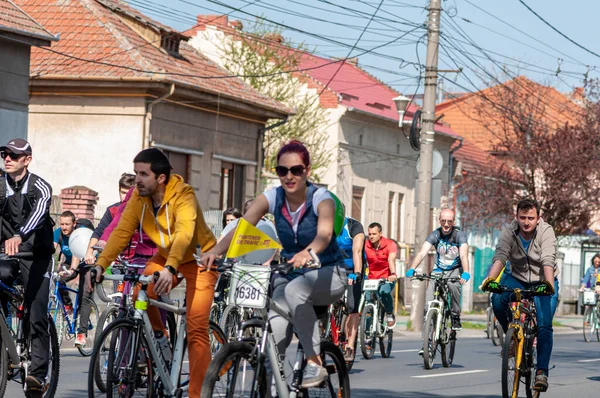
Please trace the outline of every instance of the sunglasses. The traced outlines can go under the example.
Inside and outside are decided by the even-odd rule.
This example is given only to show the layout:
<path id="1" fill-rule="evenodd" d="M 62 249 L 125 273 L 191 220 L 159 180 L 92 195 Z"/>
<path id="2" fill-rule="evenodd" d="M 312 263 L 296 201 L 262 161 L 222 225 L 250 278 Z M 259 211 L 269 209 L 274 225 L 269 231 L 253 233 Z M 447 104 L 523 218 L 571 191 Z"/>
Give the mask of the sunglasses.
<path id="1" fill-rule="evenodd" d="M 279 177 L 283 177 L 287 176 L 288 172 L 291 172 L 293 176 L 301 176 L 306 168 L 302 165 L 296 165 L 289 168 L 282 166 L 277 166 L 275 169 L 276 173 Z"/>
<path id="2" fill-rule="evenodd" d="M 1 152 L 0 156 L 4 159 L 7 157 L 9 157 L 13 160 L 17 160 L 21 158 L 22 157 L 27 156 L 24 154 L 15 154 L 11 152 Z"/>

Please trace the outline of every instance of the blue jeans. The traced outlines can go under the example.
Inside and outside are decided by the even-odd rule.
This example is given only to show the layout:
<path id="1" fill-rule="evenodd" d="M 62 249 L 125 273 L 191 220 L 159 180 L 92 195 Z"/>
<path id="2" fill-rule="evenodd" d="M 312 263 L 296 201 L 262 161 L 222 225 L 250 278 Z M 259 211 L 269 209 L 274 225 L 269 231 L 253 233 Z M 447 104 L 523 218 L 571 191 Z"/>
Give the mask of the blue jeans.
<path id="1" fill-rule="evenodd" d="M 386 283 L 381 285 L 378 290 L 378 295 L 380 298 L 384 307 L 386 313 L 394 313 L 394 301 L 391 293 L 395 286 L 395 282 L 393 283 Z"/>
<path id="2" fill-rule="evenodd" d="M 537 369 L 544 371 L 547 375 L 553 344 L 553 332 L 552 321 L 557 307 L 559 287 L 558 280 L 555 279 L 554 284 L 555 294 L 552 296 L 539 296 L 534 298 L 536 310 L 538 328 L 537 347 Z M 492 302 L 494 313 L 505 333 L 507 330 L 511 315 L 509 307 L 509 303 L 514 301 L 514 293 L 493 294 Z M 527 289 L 532 285 L 520 281 L 508 274 L 504 274 L 501 280 L 501 285 L 512 288 L 520 288 Z"/>

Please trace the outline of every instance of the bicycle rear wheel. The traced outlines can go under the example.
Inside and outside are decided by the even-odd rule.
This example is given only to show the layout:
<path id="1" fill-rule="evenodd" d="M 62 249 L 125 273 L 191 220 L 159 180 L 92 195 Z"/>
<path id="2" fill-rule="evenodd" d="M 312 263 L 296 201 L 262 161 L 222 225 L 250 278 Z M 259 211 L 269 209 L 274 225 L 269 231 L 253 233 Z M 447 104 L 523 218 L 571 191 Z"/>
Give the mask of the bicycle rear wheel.
<path id="1" fill-rule="evenodd" d="M 134 322 L 128 319 L 122 319 L 114 322 L 105 329 L 103 336 L 110 336 L 110 346 L 108 356 L 108 363 L 106 385 L 108 398 L 117 397 L 129 398 L 133 396 L 152 397 L 153 375 L 152 360 L 145 337 Z"/>
<path id="2" fill-rule="evenodd" d="M 493 344 L 496 346 L 502 346 L 504 343 L 504 332 L 501 325 L 500 324 L 497 319 L 494 318 L 494 327 L 492 336 Z"/>
<path id="3" fill-rule="evenodd" d="M 375 316 L 375 309 L 374 304 L 370 303 L 365 306 L 361 315 L 360 333 L 359 337 L 360 339 L 361 351 L 364 358 L 368 360 L 373 358 L 375 349 L 376 338 L 375 325 L 376 321 Z"/>
<path id="4" fill-rule="evenodd" d="M 597 326 L 598 321 L 596 312 L 596 308 L 593 306 L 586 306 L 584 313 L 583 320 L 583 332 L 584 338 L 586 342 L 592 342 L 595 333 L 597 335 L 598 331 Z"/>
<path id="5" fill-rule="evenodd" d="M 266 398 L 269 387 L 266 376 L 264 365 L 259 365 L 253 353 L 254 349 L 252 345 L 244 342 L 233 341 L 223 346 L 221 350 L 217 353 L 211 362 L 206 374 L 202 387 L 201 398 L 224 397 L 249 397 L 253 392 L 257 392 L 259 398 Z"/>
<path id="6" fill-rule="evenodd" d="M 89 319 L 87 327 L 87 331 L 86 342 L 85 346 L 77 346 L 77 348 L 81 354 L 85 357 L 91 356 L 93 349 L 96 335 L 98 328 L 97 328 L 99 321 L 99 313 L 98 308 L 96 304 L 93 300 L 88 298 L 84 298 L 84 300 L 88 300 L 90 307 L 90 312 Z"/>
<path id="7" fill-rule="evenodd" d="M 503 398 L 517 398 L 520 383 L 519 378 L 519 370 L 518 365 L 516 362 L 516 356 L 519 343 L 516 328 L 509 328 L 506 334 L 503 349 L 501 375 L 501 382 Z"/>
<path id="8" fill-rule="evenodd" d="M 426 370 L 432 369 L 435 359 L 437 348 L 438 343 L 436 337 L 437 317 L 440 316 L 439 312 L 436 310 L 432 310 L 427 313 L 426 321 L 424 329 L 424 334 L 426 341 L 423 354 L 424 366 Z"/>
<path id="9" fill-rule="evenodd" d="M 493 310 L 491 306 L 488 306 L 486 311 L 487 311 L 486 333 L 486 337 L 489 339 L 493 339 L 494 329 L 494 317 Z M 491 341 L 496 345 L 497 345 L 493 340 Z"/>
<path id="10" fill-rule="evenodd" d="M 336 345 L 331 342 L 326 341 L 321 343 L 321 358 L 323 362 L 323 366 L 327 371 L 329 376 L 321 385 L 314 387 L 302 390 L 302 398 L 324 398 L 326 397 L 341 398 L 350 397 L 350 386 L 348 372 L 341 350 Z"/>

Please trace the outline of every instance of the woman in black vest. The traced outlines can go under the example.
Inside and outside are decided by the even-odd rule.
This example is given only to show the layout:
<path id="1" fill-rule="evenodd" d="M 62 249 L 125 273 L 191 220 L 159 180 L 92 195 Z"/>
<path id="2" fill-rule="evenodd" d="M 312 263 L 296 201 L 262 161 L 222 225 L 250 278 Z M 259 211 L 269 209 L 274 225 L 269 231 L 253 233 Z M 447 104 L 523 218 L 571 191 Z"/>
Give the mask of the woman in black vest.
<path id="1" fill-rule="evenodd" d="M 253 205 L 244 215 L 244 219 L 254 225 L 267 213 L 273 214 L 278 235 L 283 248 L 281 255 L 287 261 L 294 264 L 295 271 L 289 275 L 277 275 L 272 282 L 272 298 L 289 310 L 294 322 L 295 330 L 307 356 L 307 365 L 304 372 L 302 387 L 307 388 L 319 385 L 328 376 L 320 358 L 320 337 L 316 314 L 313 306 L 327 306 L 343 296 L 347 282 L 346 272 L 343 266 L 343 256 L 334 237 L 334 225 L 335 203 L 329 192 L 323 188 L 318 188 L 307 180 L 311 172 L 309 152 L 303 144 L 298 141 L 291 141 L 279 150 L 276 170 L 282 186 L 265 191 L 257 197 Z M 283 355 L 292 338 L 292 329 L 286 320 L 271 311 L 269 317 L 279 353 Z M 215 257 L 226 252 L 233 236 L 233 232 L 228 235 L 203 257 L 203 264 L 211 265 Z M 303 268 L 312 261 L 309 249 L 318 255 L 321 265 L 319 269 Z"/>

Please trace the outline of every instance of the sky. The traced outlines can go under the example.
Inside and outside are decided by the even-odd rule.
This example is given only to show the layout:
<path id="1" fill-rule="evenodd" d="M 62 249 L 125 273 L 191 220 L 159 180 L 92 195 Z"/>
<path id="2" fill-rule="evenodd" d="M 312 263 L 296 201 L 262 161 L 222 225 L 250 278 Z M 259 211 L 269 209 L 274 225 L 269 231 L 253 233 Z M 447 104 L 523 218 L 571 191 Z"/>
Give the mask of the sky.
<path id="1" fill-rule="evenodd" d="M 460 73 L 443 73 L 443 90 L 447 92 L 476 91 L 521 75 L 566 92 L 583 85 L 584 77 L 600 78 L 600 24 L 597 17 L 600 13 L 600 2 L 589 0 L 571 0 L 567 2 L 555 0 L 442 0 L 441 37 L 438 69 L 452 70 L 463 69 Z M 180 31 L 194 27 L 197 14 L 227 14 L 230 19 L 241 20 L 247 28 L 259 18 L 283 30 L 282 34 L 294 43 L 302 43 L 320 56 L 345 58 L 358 57 L 358 65 L 404 95 L 421 94 L 427 41 L 426 28 L 428 0 L 125 0 L 132 6 L 155 19 Z M 540 20 L 533 12 L 545 19 L 551 27 Z M 529 6 L 533 11 L 528 10 L 523 3 Z M 566 38 L 551 28 L 561 32 Z"/>

